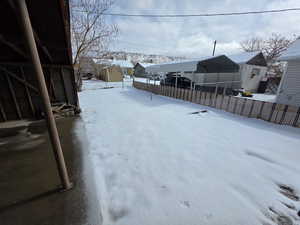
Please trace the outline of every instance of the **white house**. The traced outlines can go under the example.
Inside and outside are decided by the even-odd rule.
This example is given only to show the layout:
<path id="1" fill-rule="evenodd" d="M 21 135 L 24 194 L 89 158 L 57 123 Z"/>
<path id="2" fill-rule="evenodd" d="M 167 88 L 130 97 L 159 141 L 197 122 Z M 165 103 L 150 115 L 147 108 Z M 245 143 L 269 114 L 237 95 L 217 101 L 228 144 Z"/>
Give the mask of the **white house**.
<path id="1" fill-rule="evenodd" d="M 282 55 L 279 59 L 281 61 L 286 61 L 287 65 L 286 70 L 282 77 L 278 90 L 277 94 L 277 98 L 276 102 L 282 104 L 292 105 L 296 106 L 300 106 L 300 39 L 297 39 Z"/>
<path id="2" fill-rule="evenodd" d="M 241 87 L 247 91 L 253 92 L 257 92 L 260 82 L 265 76 L 267 71 L 267 63 L 265 59 L 265 58 L 261 52 L 245 52 L 240 54 L 232 55 L 228 56 L 229 58 L 240 66 L 239 73 L 242 82 Z"/>

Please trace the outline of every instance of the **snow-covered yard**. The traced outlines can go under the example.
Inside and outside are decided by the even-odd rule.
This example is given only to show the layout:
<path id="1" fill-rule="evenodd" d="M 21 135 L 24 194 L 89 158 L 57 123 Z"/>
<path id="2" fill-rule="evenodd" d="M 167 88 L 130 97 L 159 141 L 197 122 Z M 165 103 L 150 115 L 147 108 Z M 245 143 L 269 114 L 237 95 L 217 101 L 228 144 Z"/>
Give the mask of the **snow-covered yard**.
<path id="1" fill-rule="evenodd" d="M 285 216 L 289 217 L 295 224 L 300 224 L 300 217 L 296 214 L 300 208 L 298 197 L 300 193 L 300 129 L 277 125 L 254 119 L 250 119 L 183 101 L 155 95 L 150 101 L 149 93 L 129 87 L 123 88 L 102 89 L 105 83 L 87 80 L 84 84 L 84 91 L 80 93 L 80 103 L 83 110 L 82 116 L 90 139 L 90 153 L 93 159 L 95 177 L 98 187 L 98 195 L 101 206 L 104 225 L 204 225 L 250 225 L 283 224 L 275 221 L 289 220 Z M 209 110 L 205 113 L 190 114 L 204 109 Z"/>

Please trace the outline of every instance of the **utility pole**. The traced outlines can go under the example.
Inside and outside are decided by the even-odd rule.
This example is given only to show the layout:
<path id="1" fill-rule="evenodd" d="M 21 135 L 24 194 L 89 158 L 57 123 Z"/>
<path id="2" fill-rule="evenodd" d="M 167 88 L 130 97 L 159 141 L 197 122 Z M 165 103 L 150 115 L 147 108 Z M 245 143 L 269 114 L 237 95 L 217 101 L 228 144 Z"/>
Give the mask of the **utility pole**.
<path id="1" fill-rule="evenodd" d="M 213 56 L 215 55 L 215 51 L 217 42 L 215 39 L 214 44 L 212 57 Z"/>

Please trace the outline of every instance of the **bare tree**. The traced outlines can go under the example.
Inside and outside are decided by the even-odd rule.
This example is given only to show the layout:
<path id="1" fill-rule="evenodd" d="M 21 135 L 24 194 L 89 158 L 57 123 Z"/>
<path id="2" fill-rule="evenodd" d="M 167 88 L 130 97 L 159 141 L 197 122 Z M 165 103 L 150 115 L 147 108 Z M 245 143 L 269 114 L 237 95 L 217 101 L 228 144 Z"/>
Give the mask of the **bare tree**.
<path id="1" fill-rule="evenodd" d="M 264 41 L 264 44 L 263 51 L 266 57 L 266 60 L 269 62 L 273 62 L 280 56 L 282 52 L 286 50 L 291 43 L 295 40 L 295 38 L 291 39 L 289 39 L 279 34 L 272 34 L 268 39 Z"/>
<path id="2" fill-rule="evenodd" d="M 254 37 L 250 39 L 244 41 L 240 43 L 242 49 L 247 52 L 260 51 L 263 53 L 266 59 L 268 66 L 268 76 L 277 77 L 281 77 L 283 73 L 285 65 L 285 63 L 283 62 L 276 62 L 277 58 L 281 55 L 296 38 L 296 36 L 292 37 L 294 38 L 289 38 L 285 37 L 280 34 L 273 33 L 271 36 L 265 39 Z"/>
<path id="3" fill-rule="evenodd" d="M 242 49 L 247 52 L 260 51 L 262 50 L 263 40 L 263 39 L 257 37 L 253 37 L 253 38 L 246 40 L 240 43 Z"/>
<path id="4" fill-rule="evenodd" d="M 107 10 L 111 8 L 114 3 L 114 0 L 71 0 L 71 35 L 72 39 L 73 59 L 73 65 L 77 65 L 77 80 L 80 87 L 80 83 L 81 78 L 80 73 L 81 67 L 80 62 L 80 58 L 85 56 L 98 57 L 99 59 L 99 54 L 107 50 L 109 42 L 117 35 L 118 31 L 116 24 L 108 24 L 105 18 L 104 14 Z"/>
<path id="5" fill-rule="evenodd" d="M 240 43 L 242 49 L 247 52 L 258 51 L 262 51 L 265 56 L 268 63 L 272 63 L 280 56 L 283 51 L 287 49 L 287 47 L 295 40 L 295 36 L 294 38 L 287 38 L 283 36 L 280 34 L 273 33 L 271 36 L 266 39 L 264 39 L 256 37 L 251 38 Z"/>

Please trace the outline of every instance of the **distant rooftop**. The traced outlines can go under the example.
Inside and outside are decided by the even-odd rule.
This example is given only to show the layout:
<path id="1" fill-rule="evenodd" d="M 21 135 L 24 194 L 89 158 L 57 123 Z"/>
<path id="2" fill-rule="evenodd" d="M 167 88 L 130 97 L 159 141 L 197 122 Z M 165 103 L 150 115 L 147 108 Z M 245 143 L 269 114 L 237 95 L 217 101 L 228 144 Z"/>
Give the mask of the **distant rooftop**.
<path id="1" fill-rule="evenodd" d="M 255 51 L 253 52 L 245 52 L 237 54 L 227 56 L 231 59 L 231 60 L 239 64 L 246 63 L 256 56 L 262 52 L 258 51 Z"/>
<path id="2" fill-rule="evenodd" d="M 114 60 L 110 63 L 113 65 L 117 65 L 121 67 L 122 68 L 133 68 L 133 64 L 131 62 L 127 60 Z"/>
<path id="3" fill-rule="evenodd" d="M 145 62 L 141 63 L 139 61 L 139 64 L 145 68 L 150 66 L 157 65 L 153 63 L 143 63 Z"/>

